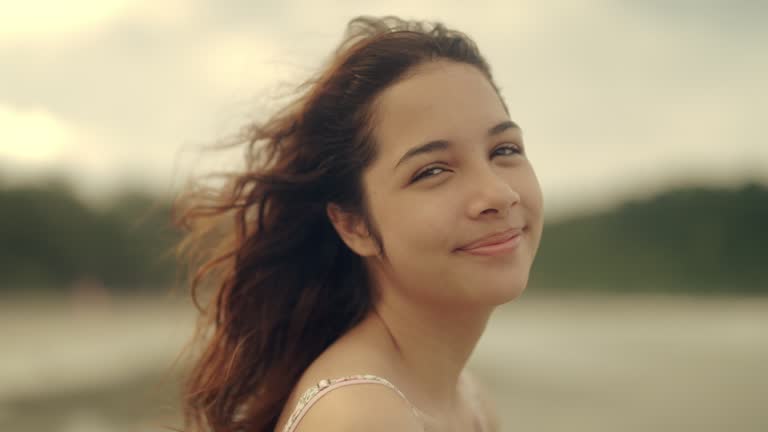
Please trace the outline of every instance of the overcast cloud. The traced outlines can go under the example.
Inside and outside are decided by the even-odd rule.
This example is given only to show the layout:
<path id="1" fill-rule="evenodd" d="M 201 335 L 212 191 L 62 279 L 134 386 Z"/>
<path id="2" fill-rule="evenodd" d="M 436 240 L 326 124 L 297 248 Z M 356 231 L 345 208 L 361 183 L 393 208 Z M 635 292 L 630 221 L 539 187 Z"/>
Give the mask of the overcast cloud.
<path id="1" fill-rule="evenodd" d="M 436 19 L 472 35 L 491 64 L 514 119 L 523 127 L 530 156 L 542 184 L 548 206 L 554 210 L 604 204 L 627 195 L 646 194 L 672 183 L 736 184 L 752 177 L 768 181 L 768 150 L 762 125 L 768 109 L 768 3 L 759 1 L 484 1 L 387 1 L 385 9 L 380 2 L 352 0 L 334 2 L 202 1 L 148 1 L 74 0 L 57 7 L 58 2 L 6 2 L 0 15 L 0 171 L 19 177 L 57 171 L 70 174 L 88 193 L 104 191 L 127 179 L 167 190 L 178 186 L 189 173 L 226 165 L 229 160 L 200 160 L 195 149 L 225 136 L 262 108 L 280 82 L 294 83 L 316 69 L 339 41 L 347 21 L 353 16 L 394 14 L 412 18 Z"/>

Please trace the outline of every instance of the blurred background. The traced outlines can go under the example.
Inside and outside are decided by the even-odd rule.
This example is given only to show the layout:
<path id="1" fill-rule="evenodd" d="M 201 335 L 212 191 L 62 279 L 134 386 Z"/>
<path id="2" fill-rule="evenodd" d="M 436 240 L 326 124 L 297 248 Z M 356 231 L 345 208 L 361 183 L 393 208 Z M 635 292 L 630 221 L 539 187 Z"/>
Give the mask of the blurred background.
<path id="1" fill-rule="evenodd" d="M 179 426 L 175 359 L 192 332 L 194 313 L 169 252 L 179 234 L 168 225 L 171 200 L 190 177 L 239 165 L 240 151 L 202 153 L 201 148 L 225 138 L 251 118 L 267 115 L 292 88 L 320 66 L 340 39 L 348 19 L 361 14 L 440 20 L 473 36 L 491 64 L 514 119 L 525 131 L 527 148 L 545 193 L 547 223 L 531 282 L 524 296 L 496 312 L 470 363 L 496 400 L 504 430 L 563 431 L 767 431 L 768 423 L 768 147 L 763 121 L 768 113 L 768 3 L 759 1 L 675 0 L 506 1 L 346 0 L 329 3 L 303 1 L 93 0 L 0 2 L 0 431 L 156 431 Z"/>

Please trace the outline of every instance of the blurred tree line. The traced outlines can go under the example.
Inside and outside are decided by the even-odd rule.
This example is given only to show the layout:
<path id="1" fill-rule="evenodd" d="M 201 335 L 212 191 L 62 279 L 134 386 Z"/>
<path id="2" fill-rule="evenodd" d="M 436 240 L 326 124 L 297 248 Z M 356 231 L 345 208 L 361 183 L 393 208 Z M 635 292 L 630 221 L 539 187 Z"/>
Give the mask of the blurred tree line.
<path id="1" fill-rule="evenodd" d="M 140 290 L 165 289 L 176 279 L 175 264 L 171 249 L 178 236 L 170 225 L 170 200 L 163 200 L 143 190 L 125 190 L 115 194 L 108 202 L 89 206 L 63 181 L 49 180 L 40 183 L 6 187 L 0 184 L 0 290 L 68 290 L 82 285 L 97 286 L 120 290 Z"/>
<path id="2" fill-rule="evenodd" d="M 660 292 L 742 294 L 768 294 L 768 188 L 753 182 L 736 189 L 682 188 L 668 191 L 646 200 L 627 202 L 613 209 L 546 225 L 531 282 L 544 289 L 610 289 L 618 291 L 656 291 Z"/>
<path id="3" fill-rule="evenodd" d="M 530 284 L 538 290 L 572 290 L 650 291 L 689 293 L 768 294 L 768 188 L 758 184 L 749 184 L 737 189 L 689 188 L 671 190 L 648 200 L 628 202 L 616 208 L 546 224 L 541 246 L 533 270 Z M 117 291 L 166 290 L 176 281 L 176 262 L 171 250 L 180 235 L 170 225 L 171 203 L 145 191 L 127 190 L 116 194 L 108 203 L 99 206 L 87 205 L 65 182 L 49 181 L 30 185 L 0 186 L 0 291 L 37 289 L 68 290 L 83 284 L 97 284 Z"/>

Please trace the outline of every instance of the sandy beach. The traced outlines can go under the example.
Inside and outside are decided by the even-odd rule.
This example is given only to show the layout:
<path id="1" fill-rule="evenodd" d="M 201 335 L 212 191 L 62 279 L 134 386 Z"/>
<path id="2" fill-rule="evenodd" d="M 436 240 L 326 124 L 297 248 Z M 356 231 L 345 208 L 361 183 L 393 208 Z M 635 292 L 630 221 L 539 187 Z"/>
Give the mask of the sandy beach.
<path id="1" fill-rule="evenodd" d="M 646 296 L 527 295 L 496 311 L 469 364 L 494 398 L 504 431 L 604 431 L 768 431 L 768 415 L 763 408 L 768 397 L 768 299 L 699 298 Z M 68 432 L 162 430 L 163 425 L 178 426 L 175 380 L 172 365 L 191 332 L 193 320 L 192 307 L 172 298 L 104 300 L 91 304 L 68 300 L 2 299 L 0 311 L 0 430 Z"/>

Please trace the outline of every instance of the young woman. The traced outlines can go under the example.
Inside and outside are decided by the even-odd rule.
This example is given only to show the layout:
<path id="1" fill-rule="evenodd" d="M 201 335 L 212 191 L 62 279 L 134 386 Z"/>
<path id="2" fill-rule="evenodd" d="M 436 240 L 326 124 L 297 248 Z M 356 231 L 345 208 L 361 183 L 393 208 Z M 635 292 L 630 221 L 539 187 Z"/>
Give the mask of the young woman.
<path id="1" fill-rule="evenodd" d="M 199 190 L 186 198 L 180 220 L 190 231 L 182 250 L 200 253 L 192 287 L 215 287 L 198 330 L 205 341 L 185 387 L 187 430 L 236 431 L 497 431 L 492 410 L 464 368 L 495 307 L 518 297 L 525 288 L 542 232 L 542 196 L 520 134 L 491 76 L 490 68 L 467 35 L 440 26 L 391 18 L 355 18 L 331 62 L 291 104 L 265 122 L 245 128 L 247 167 L 218 190 Z"/>

